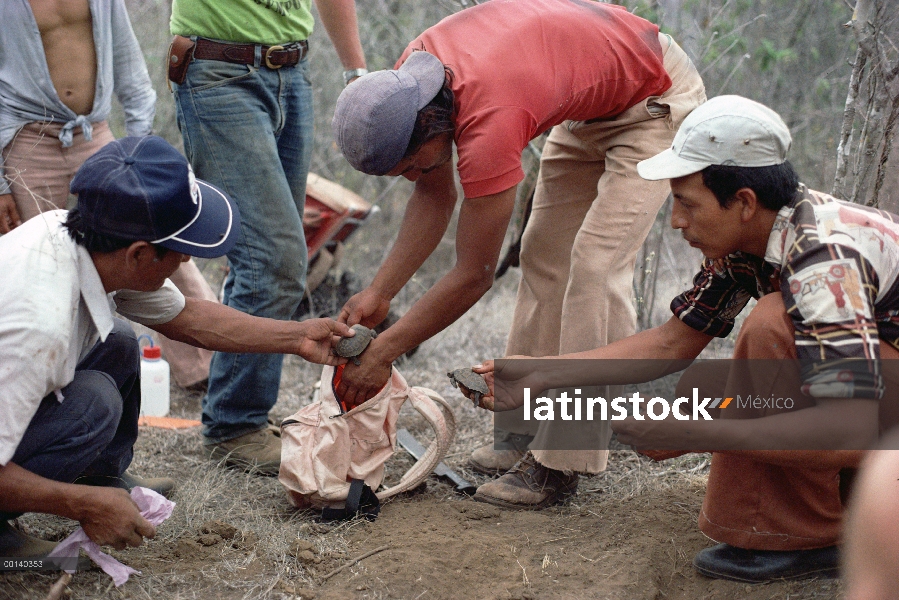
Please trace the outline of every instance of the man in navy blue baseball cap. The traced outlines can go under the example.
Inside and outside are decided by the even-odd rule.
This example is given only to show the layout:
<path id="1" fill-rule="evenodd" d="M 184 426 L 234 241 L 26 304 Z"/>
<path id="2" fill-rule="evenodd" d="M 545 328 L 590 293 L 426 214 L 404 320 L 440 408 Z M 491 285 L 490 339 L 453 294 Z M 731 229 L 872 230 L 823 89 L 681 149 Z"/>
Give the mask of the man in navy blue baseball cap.
<path id="1" fill-rule="evenodd" d="M 222 190 L 195 178 L 188 162 L 175 148 L 158 136 L 124 138 L 106 146 L 82 164 L 71 184 L 71 191 L 78 196 L 78 209 L 85 224 L 95 232 L 127 240 L 146 240 L 163 247 L 192 256 L 211 258 L 224 255 L 234 246 L 240 227 L 240 217 L 237 207 Z"/>
<path id="2" fill-rule="evenodd" d="M 189 256 L 214 257 L 225 254 L 237 241 L 240 224 L 239 212 L 224 192 L 193 177 L 186 160 L 162 138 L 125 138 L 108 144 L 84 163 L 70 185 L 79 200 L 75 209 L 44 212 L 0 238 L 0 444 L 0 556 L 26 559 L 46 556 L 55 545 L 18 532 L 8 521 L 25 512 L 45 512 L 78 520 L 93 542 L 121 549 L 155 535 L 155 527 L 142 517 L 126 490 L 140 485 L 168 495 L 175 482 L 166 478 L 143 480 L 127 473 L 137 435 L 141 402 L 139 347 L 130 324 L 114 316 L 115 311 L 170 338 L 199 347 L 226 352 L 293 353 L 313 362 L 335 365 L 347 362 L 332 353 L 332 346 L 342 336 L 352 336 L 351 329 L 332 320 L 282 321 L 251 316 L 215 302 L 184 297 L 168 278 Z M 74 568 L 75 557 L 54 562 L 59 568 Z"/>

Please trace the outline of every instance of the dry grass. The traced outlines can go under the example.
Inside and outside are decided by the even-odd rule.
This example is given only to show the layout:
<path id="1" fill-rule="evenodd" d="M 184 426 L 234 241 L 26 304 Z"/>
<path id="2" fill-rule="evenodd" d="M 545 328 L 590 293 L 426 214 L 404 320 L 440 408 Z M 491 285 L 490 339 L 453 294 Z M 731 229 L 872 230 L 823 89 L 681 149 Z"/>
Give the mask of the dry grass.
<path id="1" fill-rule="evenodd" d="M 110 586 L 108 577 L 99 570 L 77 573 L 70 587 L 77 597 L 118 598 L 238 598 L 247 599 L 304 598 L 327 589 L 317 585 L 323 574 L 378 545 L 376 538 L 360 550 L 356 546 L 360 538 L 367 539 L 372 524 L 357 520 L 333 526 L 315 523 L 312 512 L 298 512 L 289 505 L 277 479 L 219 467 L 202 454 L 198 429 L 176 431 L 142 428 L 132 469 L 140 475 L 171 475 L 179 481 L 174 514 L 145 547 L 112 554 L 144 572 L 119 589 Z M 493 439 L 490 415 L 474 408 L 449 385 L 446 370 L 502 354 L 514 299 L 517 274 L 501 282 L 463 318 L 429 342 L 399 367 L 411 384 L 434 388 L 454 405 L 459 431 L 446 463 L 477 484 L 487 480 L 466 468 L 467 455 L 472 449 Z M 708 456 L 690 455 L 657 464 L 615 445 L 607 472 L 582 479 L 579 495 L 569 507 L 549 512 L 563 533 L 566 520 L 581 515 L 608 515 L 614 507 L 629 507 L 643 515 L 671 492 L 676 514 L 694 524 L 708 468 Z M 289 356 L 285 365 L 282 388 L 273 415 L 281 419 L 309 402 L 321 368 Z M 0 574 L 0 598 L 41 598 L 55 579 L 55 575 L 38 573 Z M 193 542 L 209 520 L 226 522 L 240 529 L 235 544 L 217 544 L 205 549 Z M 35 534 L 61 540 L 76 524 L 54 517 L 28 515 L 20 521 Z M 396 499 L 394 503 L 438 501 L 438 506 L 463 502 L 448 485 L 430 480 L 427 489 L 413 499 Z M 830 582 L 819 582 L 784 588 L 790 598 L 835 598 L 840 586 Z M 173 387 L 173 416 L 198 419 L 200 396 Z M 363 581 L 379 576 L 389 590 L 390 578 L 362 563 L 347 568 L 340 577 Z M 300 561 L 294 548 L 297 540 L 308 540 L 321 564 Z M 407 409 L 402 413 L 400 424 L 422 435 L 427 432 L 416 413 Z M 412 462 L 400 452 L 389 462 L 388 479 L 397 478 Z M 404 591 L 383 592 L 366 583 L 358 598 L 408 597 Z M 689 551 L 676 544 L 673 550 L 678 571 L 689 570 Z M 620 536 L 630 535 L 624 530 L 609 534 L 610 549 L 618 548 Z M 542 569 L 526 563 L 529 578 L 539 577 Z M 544 555 L 544 570 L 562 555 Z M 614 551 L 614 556 L 627 557 L 627 545 Z M 567 540 L 568 534 L 543 536 Z"/>

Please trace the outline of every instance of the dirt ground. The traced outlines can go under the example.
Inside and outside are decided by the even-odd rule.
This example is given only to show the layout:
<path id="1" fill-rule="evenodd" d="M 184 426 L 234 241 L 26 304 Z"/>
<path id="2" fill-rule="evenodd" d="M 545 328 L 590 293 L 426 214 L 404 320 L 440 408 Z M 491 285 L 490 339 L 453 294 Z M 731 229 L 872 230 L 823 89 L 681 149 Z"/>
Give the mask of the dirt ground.
<path id="1" fill-rule="evenodd" d="M 569 507 L 537 513 L 509 512 L 471 501 L 410 500 L 387 508 L 382 519 L 361 529 L 350 538 L 351 554 L 386 545 L 387 549 L 364 560 L 361 567 L 337 574 L 322 587 L 317 598 L 449 598 L 558 599 L 603 598 L 646 600 L 658 599 L 814 597 L 834 589 L 830 582 L 807 585 L 785 584 L 754 586 L 712 581 L 696 574 L 690 564 L 694 553 L 709 543 L 695 527 L 695 516 L 701 503 L 702 487 L 684 483 L 673 488 L 635 496 L 624 501 L 604 496 L 580 498 Z"/>
<path id="2" fill-rule="evenodd" d="M 360 520 L 334 525 L 319 524 L 312 513 L 292 510 L 275 479 L 216 468 L 198 451 L 199 431 L 143 430 L 138 450 L 139 460 L 150 463 L 167 456 L 171 474 L 181 480 L 175 513 L 146 547 L 111 553 L 142 573 L 117 590 L 99 569 L 77 573 L 70 586 L 73 598 L 285 598 L 329 600 L 362 599 L 571 599 L 590 598 L 639 599 L 839 598 L 840 582 L 829 580 L 752 585 L 710 580 L 694 572 L 690 562 L 697 551 L 712 544 L 695 526 L 704 491 L 707 458 L 700 455 L 657 464 L 624 450 L 613 452 L 610 469 L 602 475 L 582 479 L 579 493 L 569 505 L 533 513 L 502 510 L 455 494 L 449 485 L 431 478 L 424 490 L 387 502 L 375 523 Z M 43 598 L 57 575 L 46 573 L 0 573 L 0 598 Z M 72 522 L 34 515 L 21 519 L 32 533 L 59 540 L 72 530 Z M 389 467 L 394 478 L 411 464 L 410 458 L 398 453 Z M 464 475 L 477 483 L 487 480 L 465 470 L 463 461 L 449 459 Z M 353 560 L 372 551 L 378 551 L 357 563 Z"/>
<path id="3" fill-rule="evenodd" d="M 696 518 L 702 501 L 705 461 L 663 468 L 623 450 L 612 456 L 618 467 L 603 475 L 584 480 L 577 498 L 567 506 L 539 512 L 519 512 L 502 510 L 455 495 L 448 485 L 432 480 L 424 492 L 387 502 L 375 523 L 359 520 L 334 526 L 316 523 L 312 515 L 293 512 L 271 478 L 255 478 L 246 482 L 257 496 L 242 516 L 233 506 L 217 519 L 205 519 L 233 502 L 228 493 L 243 494 L 239 480 L 251 477 L 231 473 L 202 476 L 200 467 L 175 499 L 195 514 L 178 511 L 145 548 L 112 553 L 143 573 L 116 590 L 100 570 L 77 573 L 71 586 L 73 598 L 315 598 L 320 600 L 401 598 L 568 599 L 591 598 L 641 599 L 748 598 L 838 598 L 839 582 L 819 581 L 749 585 L 711 580 L 696 574 L 690 564 L 694 553 L 712 543 L 696 529 Z M 42 598 L 56 577 L 48 573 L 3 574 L 0 598 Z M 59 523 L 36 533 L 62 536 L 71 526 Z M 355 564 L 353 559 L 374 550 L 379 551 Z M 182 443 L 195 434 L 179 433 Z M 350 564 L 333 576 L 334 569 Z"/>
<path id="4" fill-rule="evenodd" d="M 221 468 L 203 454 L 199 427 L 174 431 L 142 426 L 131 471 L 144 476 L 169 475 L 178 481 L 175 512 L 144 547 L 110 553 L 142 573 L 116 589 L 107 575 L 98 569 L 76 573 L 69 587 L 71 598 L 154 599 L 409 599 L 698 599 L 836 599 L 842 595 L 838 580 L 750 585 L 710 580 L 695 573 L 690 563 L 696 551 L 713 544 L 699 532 L 696 524 L 708 468 L 707 455 L 689 455 L 658 464 L 625 449 L 614 450 L 606 473 L 582 478 L 578 494 L 569 505 L 536 512 L 517 512 L 497 509 L 456 494 L 449 485 L 431 477 L 425 489 L 387 502 L 375 523 L 360 520 L 334 525 L 318 524 L 315 513 L 295 511 L 275 478 Z M 477 485 L 487 480 L 466 467 L 469 451 L 492 440 L 491 415 L 475 408 L 451 386 L 445 372 L 502 353 L 517 281 L 513 279 L 492 290 L 471 312 L 398 366 L 410 384 L 432 387 L 454 406 L 458 434 L 444 462 Z M 309 402 L 321 369 L 288 356 L 273 418 L 282 420 Z M 0 572 L 0 599 L 43 599 L 59 574 L 40 572 Z M 33 535 L 61 541 L 78 525 L 65 519 L 29 514 L 18 520 Z M 172 416 L 198 420 L 202 395 L 172 387 Z M 405 407 L 399 420 L 427 445 L 426 426 L 410 407 Z M 393 483 L 412 463 L 410 457 L 399 450 L 388 463 L 387 483 Z M 359 561 L 355 559 L 377 549 L 375 553 Z"/>

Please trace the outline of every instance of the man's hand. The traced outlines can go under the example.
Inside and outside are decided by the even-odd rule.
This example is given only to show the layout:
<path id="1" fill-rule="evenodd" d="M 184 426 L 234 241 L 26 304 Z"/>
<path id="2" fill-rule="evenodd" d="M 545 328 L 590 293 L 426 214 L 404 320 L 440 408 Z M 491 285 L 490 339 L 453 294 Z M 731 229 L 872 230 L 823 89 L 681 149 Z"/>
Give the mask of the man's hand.
<path id="1" fill-rule="evenodd" d="M 345 324 L 325 318 L 307 320 L 300 323 L 302 333 L 298 343 L 298 348 L 295 353 L 310 362 L 335 366 L 346 363 L 347 359 L 334 354 L 332 350 L 334 345 L 343 337 L 352 337 L 356 333 Z"/>
<path id="2" fill-rule="evenodd" d="M 343 337 L 352 337 L 355 333 L 345 324 L 329 319 L 311 319 L 300 322 L 278 320 L 252 316 L 218 303 L 198 298 L 186 297 L 184 309 L 170 322 L 150 326 L 156 331 L 171 339 L 202 348 L 224 352 L 295 354 L 311 362 L 336 366 L 345 363 L 346 359 L 333 355 L 332 348 Z"/>
<path id="3" fill-rule="evenodd" d="M 338 398 L 350 406 L 356 406 L 373 397 L 386 385 L 390 378 L 392 363 L 382 359 L 375 354 L 371 354 L 367 351 L 358 357 L 361 364 L 357 366 L 353 363 L 347 363 L 342 374 L 341 379 L 336 391 Z"/>
<path id="4" fill-rule="evenodd" d="M 40 512 L 58 515 L 78 521 L 90 539 L 101 546 L 110 545 L 119 550 L 128 546 L 139 547 L 145 538 L 154 538 L 156 528 L 141 515 L 137 506 L 126 491 L 117 488 L 101 487 L 63 483 L 47 479 L 10 462 L 0 468 L 0 510 L 7 512 Z"/>
<path id="5" fill-rule="evenodd" d="M 21 225 L 21 220 L 14 200 L 12 194 L 2 194 L 0 197 L 0 234 L 4 234 L 8 233 L 13 229 Z"/>
<path id="6" fill-rule="evenodd" d="M 128 546 L 137 547 L 143 543 L 143 538 L 154 538 L 156 533 L 155 527 L 141 515 L 137 506 L 126 491 L 118 488 L 85 486 L 77 485 L 79 492 L 74 499 L 79 505 L 76 510 L 77 519 L 90 539 L 101 546 L 109 545 L 118 550 L 124 549 Z"/>
<path id="7" fill-rule="evenodd" d="M 379 295 L 373 288 L 369 287 L 350 298 L 341 310 L 338 321 L 350 325 L 361 324 L 371 329 L 381 323 L 387 316 L 390 307 L 391 299 Z"/>
<path id="8" fill-rule="evenodd" d="M 529 367 L 520 368 L 526 365 L 534 365 L 530 361 L 516 363 L 515 359 L 529 359 L 533 357 L 517 355 L 503 358 L 498 370 L 495 360 L 488 360 L 479 365 L 471 367 L 474 372 L 482 375 L 491 391 L 489 395 L 482 397 L 478 407 L 495 412 L 514 410 L 523 406 L 524 388 L 530 388 L 532 396 L 538 396 L 544 389 L 536 376 Z M 468 397 L 473 400 L 474 393 L 468 393 Z"/>
<path id="9" fill-rule="evenodd" d="M 490 391 L 488 395 L 483 395 L 478 403 L 478 407 L 494 412 L 496 411 L 494 382 L 495 372 L 495 364 L 493 360 L 485 360 L 482 364 L 473 366 L 472 371 L 478 374 L 482 375 Z M 460 385 L 460 389 L 466 397 L 474 401 L 475 397 L 475 393 Z"/>

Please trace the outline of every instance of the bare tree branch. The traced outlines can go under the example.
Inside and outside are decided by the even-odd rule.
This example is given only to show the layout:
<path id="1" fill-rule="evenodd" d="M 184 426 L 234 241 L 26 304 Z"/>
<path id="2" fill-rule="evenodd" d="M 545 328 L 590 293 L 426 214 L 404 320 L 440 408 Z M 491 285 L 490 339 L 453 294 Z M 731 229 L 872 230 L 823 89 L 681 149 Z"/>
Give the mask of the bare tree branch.
<path id="1" fill-rule="evenodd" d="M 899 121 L 899 96 L 895 96 L 893 100 L 892 110 L 887 121 L 884 133 L 884 142 L 881 151 L 881 156 L 878 165 L 878 170 L 872 200 L 872 205 L 877 206 L 887 171 L 887 164 L 894 142 L 895 127 Z"/>
<path id="2" fill-rule="evenodd" d="M 867 59 L 863 50 L 859 48 L 857 52 L 851 76 L 844 112 L 839 144 L 837 151 L 837 162 L 836 173 L 832 193 L 836 197 L 845 199 L 846 178 L 852 144 L 853 127 L 856 115 L 856 102 Z"/>
<path id="3" fill-rule="evenodd" d="M 837 155 L 837 167 L 834 179 L 833 192 L 835 196 L 845 197 L 850 185 L 848 170 L 851 156 L 855 156 L 851 185 L 852 191 L 848 200 L 878 207 L 886 175 L 887 164 L 895 137 L 894 133 L 899 114 L 899 50 L 889 35 L 896 33 L 896 11 L 890 9 L 891 0 L 858 0 L 850 23 L 858 48 L 846 100 Z M 861 98 L 860 91 L 863 81 L 867 87 L 867 93 Z"/>

